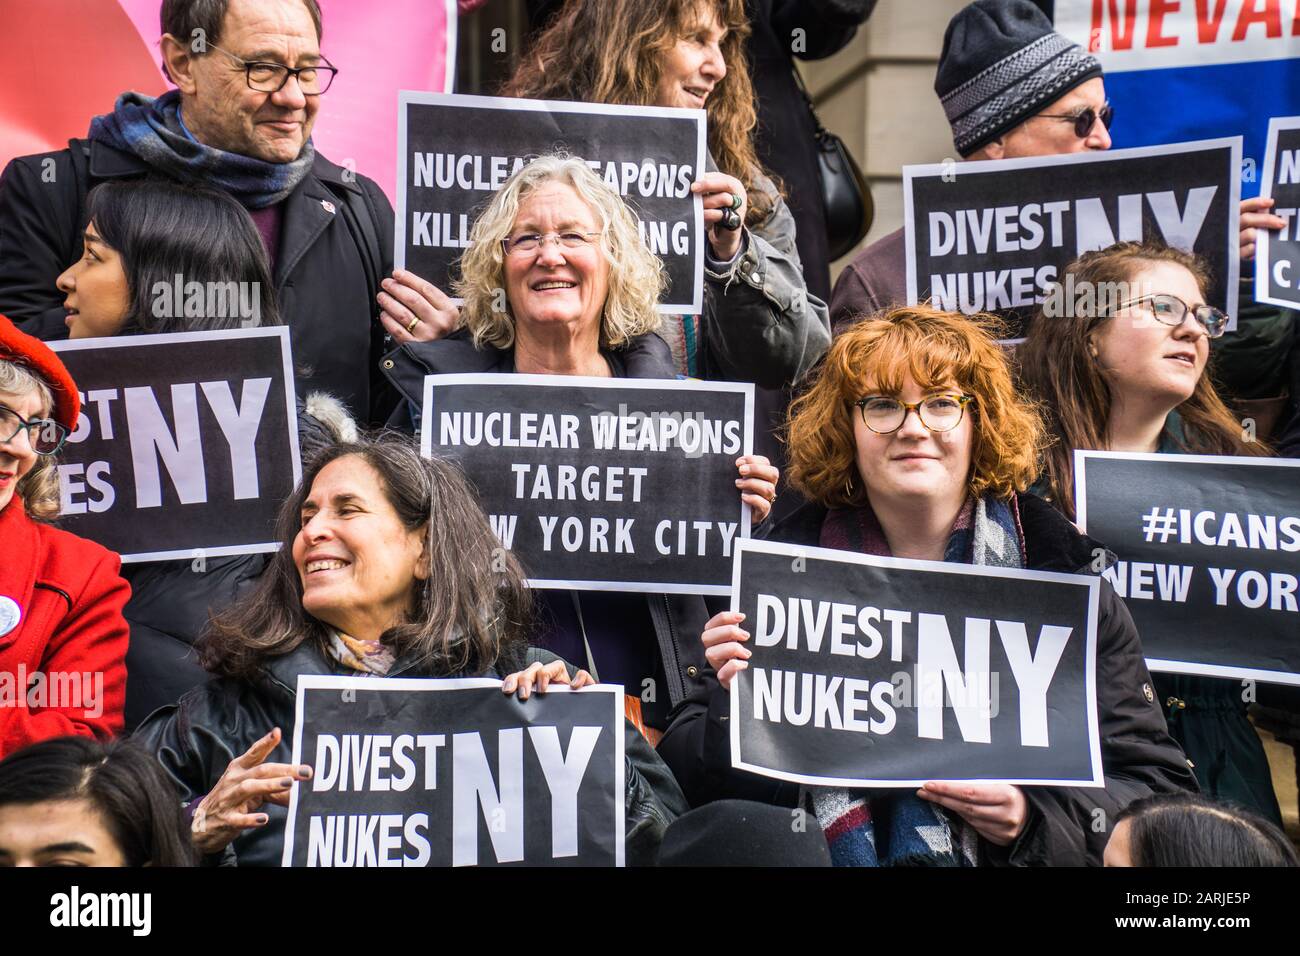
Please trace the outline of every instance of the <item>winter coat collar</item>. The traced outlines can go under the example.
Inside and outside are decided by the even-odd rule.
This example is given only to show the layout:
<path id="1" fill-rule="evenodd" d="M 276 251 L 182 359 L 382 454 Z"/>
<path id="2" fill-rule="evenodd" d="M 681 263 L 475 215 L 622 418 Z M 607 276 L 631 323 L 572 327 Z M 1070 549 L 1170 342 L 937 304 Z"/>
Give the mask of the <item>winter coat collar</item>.
<path id="1" fill-rule="evenodd" d="M 1115 561 L 1115 556 L 1094 539 L 1083 534 L 1051 505 L 1033 494 L 1018 494 L 1017 498 L 1025 545 L 1025 565 L 1027 569 L 1071 573 L 1092 573 L 1095 556 L 1102 553 L 1106 567 Z M 776 523 L 759 531 L 755 537 L 805 546 L 817 546 L 826 509 L 817 503 L 806 503 Z"/>
<path id="2" fill-rule="evenodd" d="M 388 354 L 381 364 L 385 373 L 406 399 L 418 406 L 423 402 L 423 380 L 425 375 L 455 373 L 513 373 L 513 351 L 489 346 L 481 349 L 475 348 L 468 331 L 461 329 L 441 339 L 430 342 L 412 342 L 398 347 Z M 611 352 L 622 364 L 627 378 L 676 378 L 676 373 L 669 347 L 656 333 L 648 333 L 632 340 L 625 346 Z"/>

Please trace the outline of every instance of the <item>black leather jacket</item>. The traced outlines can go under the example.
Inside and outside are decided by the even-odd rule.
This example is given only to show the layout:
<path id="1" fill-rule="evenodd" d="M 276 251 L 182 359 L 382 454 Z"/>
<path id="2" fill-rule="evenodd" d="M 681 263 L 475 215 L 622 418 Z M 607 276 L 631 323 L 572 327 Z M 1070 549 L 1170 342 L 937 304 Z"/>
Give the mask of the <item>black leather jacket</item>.
<path id="1" fill-rule="evenodd" d="M 288 654 L 267 659 L 257 679 L 248 681 L 220 677 L 187 693 L 178 703 L 159 708 L 132 735 L 154 754 L 177 785 L 188 808 L 212 790 L 232 760 L 241 755 L 274 727 L 282 728 L 281 742 L 267 758 L 268 762 L 291 763 L 297 679 L 299 674 L 353 674 L 332 661 L 313 643 L 305 643 Z M 665 827 L 687 809 L 686 800 L 667 766 L 631 724 L 625 720 L 625 858 L 628 865 L 653 865 Z M 260 810 L 270 816 L 267 825 L 247 831 L 232 843 L 233 854 L 225 853 L 220 862 L 249 866 L 280 866 L 287 809 L 267 802 Z M 388 676 L 425 676 L 400 657 Z M 525 662 L 548 662 L 558 659 L 544 650 L 529 649 Z M 477 676 L 504 677 L 506 673 L 495 672 Z"/>

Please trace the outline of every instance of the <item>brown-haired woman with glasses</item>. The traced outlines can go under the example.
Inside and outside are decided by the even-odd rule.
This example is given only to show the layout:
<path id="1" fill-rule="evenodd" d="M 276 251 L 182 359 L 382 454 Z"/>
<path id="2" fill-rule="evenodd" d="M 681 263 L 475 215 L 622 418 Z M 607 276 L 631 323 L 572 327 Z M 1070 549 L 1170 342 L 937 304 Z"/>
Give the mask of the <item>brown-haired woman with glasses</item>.
<path id="1" fill-rule="evenodd" d="M 1041 500 L 1024 492 L 1034 477 L 1043 429 L 1036 412 L 1013 388 L 1009 366 L 988 327 L 963 316 L 920 306 L 894 310 L 856 325 L 836 339 L 815 382 L 792 406 L 788 427 L 790 482 L 809 502 L 761 535 L 772 540 L 886 556 L 1085 574 L 1097 545 Z M 1183 756 L 1167 732 L 1159 706 L 1143 693 L 1150 680 L 1134 623 L 1113 590 L 1103 581 L 1099 606 L 1097 683 L 1105 790 L 929 782 L 921 790 L 880 793 L 811 787 L 801 799 L 796 786 L 731 769 L 727 716 L 729 684 L 751 655 L 741 613 L 715 614 L 701 636 L 709 666 L 709 691 L 679 706 L 659 750 L 694 804 L 729 796 L 795 805 L 802 799 L 828 834 L 832 858 L 838 865 L 953 864 L 1076 865 L 1100 863 L 1107 836 L 1094 827 L 1098 807 L 1110 818 L 1128 802 L 1151 793 L 1194 787 Z M 896 832 L 873 833 L 871 820 L 926 819 L 940 837 L 918 853 L 899 853 Z"/>
<path id="2" fill-rule="evenodd" d="M 1054 441 L 1045 452 L 1043 474 L 1036 488 L 1069 518 L 1074 516 L 1073 450 L 1078 449 L 1132 452 L 1266 456 L 1270 451 L 1260 442 L 1246 439 L 1246 432 L 1220 399 L 1207 371 L 1211 339 L 1223 335 L 1227 316 L 1204 301 L 1211 282 L 1203 262 L 1191 254 L 1162 245 L 1127 242 L 1086 254 L 1065 268 L 1077 291 L 1092 298 L 1065 303 L 1058 294 L 1049 298 L 1017 354 L 1024 386 L 1041 404 Z M 1170 729 L 1187 754 L 1203 791 L 1232 800 L 1282 825 L 1263 744 L 1249 721 L 1240 681 L 1162 673 L 1155 679 L 1155 691 L 1168 716 Z"/>

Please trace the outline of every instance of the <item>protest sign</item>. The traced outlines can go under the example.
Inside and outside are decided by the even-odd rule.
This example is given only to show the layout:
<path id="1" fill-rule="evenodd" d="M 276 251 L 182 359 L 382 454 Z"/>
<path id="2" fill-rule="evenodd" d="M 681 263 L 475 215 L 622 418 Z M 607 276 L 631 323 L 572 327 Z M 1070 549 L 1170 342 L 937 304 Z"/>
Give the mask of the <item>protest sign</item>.
<path id="1" fill-rule="evenodd" d="M 1300 8 L 1295 0 L 1054 0 L 1054 23 L 1058 32 L 1093 53 L 1103 65 L 1105 95 L 1116 111 L 1111 133 L 1116 145 L 1131 147 L 1240 135 L 1244 138 L 1241 178 L 1244 195 L 1253 195 L 1258 185 L 1268 116 L 1300 113 Z"/>
<path id="2" fill-rule="evenodd" d="M 689 188 L 705 169 L 706 111 L 401 91 L 399 96 L 398 179 L 395 250 L 396 266 L 416 273 L 451 295 L 451 283 L 474 221 L 509 176 L 539 155 L 560 151 L 582 159 L 626 200 L 639 221 L 643 240 L 664 262 L 669 282 L 659 311 L 697 314 L 702 311 L 704 247 L 703 203 Z"/>
<path id="3" fill-rule="evenodd" d="M 1077 524 L 1120 559 L 1104 572 L 1133 614 L 1150 670 L 1300 684 L 1300 460 L 1191 455 L 1145 454 L 1075 450 L 1075 491 Z"/>
<path id="4" fill-rule="evenodd" d="M 1045 314 L 1071 317 L 1088 308 L 1082 291 L 1061 270 L 1080 254 L 1127 240 L 1155 239 L 1205 257 L 1213 280 L 1206 302 L 1227 312 L 1234 329 L 1239 261 L 1238 225 L 1240 138 L 1106 152 L 903 167 L 908 303 L 932 300 L 937 307 L 971 314 L 982 311 L 1014 313 L 1025 319 L 1043 301 L 1054 282 L 1062 289 L 1044 304 Z"/>
<path id="5" fill-rule="evenodd" d="M 291 790 L 282 865 L 409 867 L 485 865 L 624 865 L 624 727 L 622 686 L 604 684 L 574 691 L 554 686 L 523 701 L 502 692 L 500 681 L 485 679 L 418 679 L 298 675 L 292 762 L 311 764 L 314 775 Z"/>
<path id="6" fill-rule="evenodd" d="M 1095 684 L 1099 581 L 1088 576 L 879 557 L 751 540 L 737 545 L 731 610 L 744 612 L 752 657 L 732 682 L 730 696 L 732 766 L 801 784 L 855 787 L 917 787 L 930 780 L 1102 787 Z"/>
<path id="7" fill-rule="evenodd" d="M 736 459 L 752 451 L 754 410 L 753 384 L 539 375 L 453 374 L 426 377 L 421 427 L 422 452 L 456 459 L 476 486 L 499 539 L 522 562 L 531 587 L 676 593 L 727 594 L 730 577 L 729 561 L 735 541 L 749 536 L 750 516 L 738 493 Z"/>
<path id="8" fill-rule="evenodd" d="M 1260 196 L 1274 198 L 1275 204 L 1270 212 L 1283 218 L 1287 226 L 1277 231 L 1256 229 L 1255 297 L 1258 302 L 1294 309 L 1300 306 L 1300 178 L 1300 116 L 1270 118 Z"/>
<path id="9" fill-rule="evenodd" d="M 80 391 L 83 410 L 58 459 L 62 527 L 120 553 L 124 562 L 206 557 L 278 550 L 274 527 L 276 514 L 301 477 L 294 387 L 288 328 L 274 327 L 172 334 L 80 339 L 49 343 L 68 368 Z"/>

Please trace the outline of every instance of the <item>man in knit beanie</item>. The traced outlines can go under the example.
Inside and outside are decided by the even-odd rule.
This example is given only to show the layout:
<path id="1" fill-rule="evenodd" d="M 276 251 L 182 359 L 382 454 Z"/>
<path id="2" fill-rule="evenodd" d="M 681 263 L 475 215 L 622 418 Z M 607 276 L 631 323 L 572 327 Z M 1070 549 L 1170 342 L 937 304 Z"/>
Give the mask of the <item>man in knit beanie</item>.
<path id="1" fill-rule="evenodd" d="M 947 27 L 934 86 L 950 123 L 957 152 L 967 160 L 995 160 L 1109 149 L 1112 143 L 1107 129 L 1111 114 L 1106 102 L 1101 66 L 1097 59 L 1055 31 L 1045 14 L 1028 0 L 975 0 L 956 14 Z M 840 275 L 831 300 L 831 321 L 837 333 L 861 317 L 906 302 L 904 231 L 899 229 L 860 252 Z"/>

